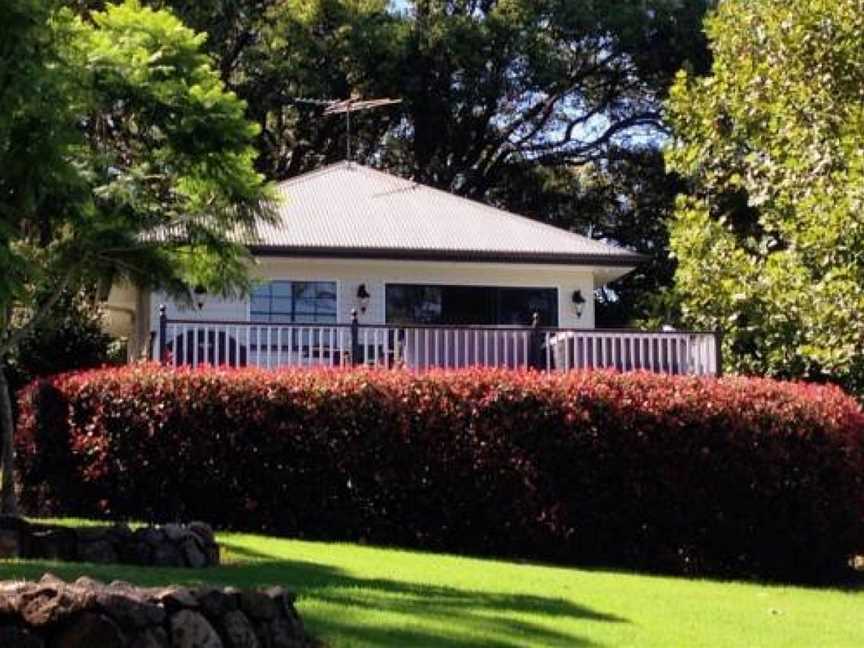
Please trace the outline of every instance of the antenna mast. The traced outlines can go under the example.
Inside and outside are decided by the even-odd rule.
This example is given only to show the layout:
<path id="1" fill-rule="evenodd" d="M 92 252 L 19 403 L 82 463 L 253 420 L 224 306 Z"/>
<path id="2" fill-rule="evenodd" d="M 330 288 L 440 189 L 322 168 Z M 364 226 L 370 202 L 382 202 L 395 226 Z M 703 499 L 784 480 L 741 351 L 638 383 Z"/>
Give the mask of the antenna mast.
<path id="1" fill-rule="evenodd" d="M 362 100 L 353 95 L 352 98 L 344 100 L 295 99 L 294 102 L 326 106 L 323 115 L 346 114 L 346 160 L 350 163 L 352 159 L 351 136 L 351 113 L 402 103 L 402 99 L 393 99 L 387 98 L 367 100 Z"/>

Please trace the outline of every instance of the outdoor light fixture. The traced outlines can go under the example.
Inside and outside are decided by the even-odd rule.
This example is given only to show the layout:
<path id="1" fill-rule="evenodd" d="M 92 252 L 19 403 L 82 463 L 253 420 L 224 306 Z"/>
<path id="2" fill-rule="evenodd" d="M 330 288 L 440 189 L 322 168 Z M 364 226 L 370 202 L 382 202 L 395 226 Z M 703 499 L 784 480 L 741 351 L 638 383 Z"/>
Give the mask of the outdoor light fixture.
<path id="1" fill-rule="evenodd" d="M 359 304 L 360 312 L 365 313 L 367 309 L 371 296 L 366 288 L 365 283 L 358 285 L 357 293 L 357 297 Z"/>
<path id="2" fill-rule="evenodd" d="M 581 292 L 582 291 L 577 289 L 572 295 L 572 300 L 577 318 L 581 318 L 584 308 L 586 301 Z"/>
<path id="3" fill-rule="evenodd" d="M 207 292 L 206 288 L 202 285 L 198 283 L 193 290 L 198 309 L 202 310 L 204 305 Z"/>

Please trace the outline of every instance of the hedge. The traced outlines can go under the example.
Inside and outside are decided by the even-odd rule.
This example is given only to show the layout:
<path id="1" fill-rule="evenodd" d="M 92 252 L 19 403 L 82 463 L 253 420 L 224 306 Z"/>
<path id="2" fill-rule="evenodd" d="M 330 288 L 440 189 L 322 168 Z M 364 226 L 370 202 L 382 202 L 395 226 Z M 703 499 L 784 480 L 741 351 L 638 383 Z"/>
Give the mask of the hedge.
<path id="1" fill-rule="evenodd" d="M 398 371 L 170 369 L 143 365 L 62 375 L 33 384 L 23 392 L 17 444 L 23 504 L 32 512 L 163 521 L 201 519 L 220 527 L 322 539 L 335 539 L 582 564 L 602 564 L 694 574 L 742 575 L 811 581 L 837 577 L 855 553 L 864 551 L 864 415 L 860 406 L 837 388 L 734 377 L 715 379 L 593 372 L 558 375 L 481 369 L 419 374 Z"/>

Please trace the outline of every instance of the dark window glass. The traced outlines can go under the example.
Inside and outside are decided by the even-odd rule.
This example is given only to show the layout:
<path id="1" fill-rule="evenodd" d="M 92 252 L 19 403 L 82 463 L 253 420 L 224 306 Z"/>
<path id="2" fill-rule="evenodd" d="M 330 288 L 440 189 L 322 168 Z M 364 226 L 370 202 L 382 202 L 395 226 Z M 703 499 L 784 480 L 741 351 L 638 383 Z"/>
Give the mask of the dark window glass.
<path id="1" fill-rule="evenodd" d="M 336 284 L 332 282 L 304 282 L 274 281 L 256 287 L 253 291 L 250 302 L 250 316 L 252 322 L 281 323 L 336 323 Z"/>
<path id="2" fill-rule="evenodd" d="M 535 312 L 539 313 L 541 324 L 545 326 L 558 326 L 557 288 L 518 288 L 463 286 L 437 286 L 410 284 L 390 284 L 386 290 L 386 319 L 388 324 L 490 325 L 506 325 L 521 326 L 530 325 Z"/>

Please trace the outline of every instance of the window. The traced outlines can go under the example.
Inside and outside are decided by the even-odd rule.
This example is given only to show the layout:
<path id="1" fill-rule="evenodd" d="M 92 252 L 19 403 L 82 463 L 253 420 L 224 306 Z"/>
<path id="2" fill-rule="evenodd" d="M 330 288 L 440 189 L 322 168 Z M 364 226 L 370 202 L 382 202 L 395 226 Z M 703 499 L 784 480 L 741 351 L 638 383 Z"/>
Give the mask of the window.
<path id="1" fill-rule="evenodd" d="M 446 286 L 403 284 L 390 284 L 386 290 L 386 316 L 388 324 L 494 325 L 526 326 L 531 324 L 535 312 L 539 313 L 542 326 L 558 326 L 558 297 L 556 288 L 521 288 L 470 286 Z"/>
<path id="2" fill-rule="evenodd" d="M 252 322 L 271 323 L 325 323 L 332 324 L 337 322 L 336 299 L 336 282 L 307 282 L 273 281 L 254 288 L 251 299 L 250 316 Z"/>

